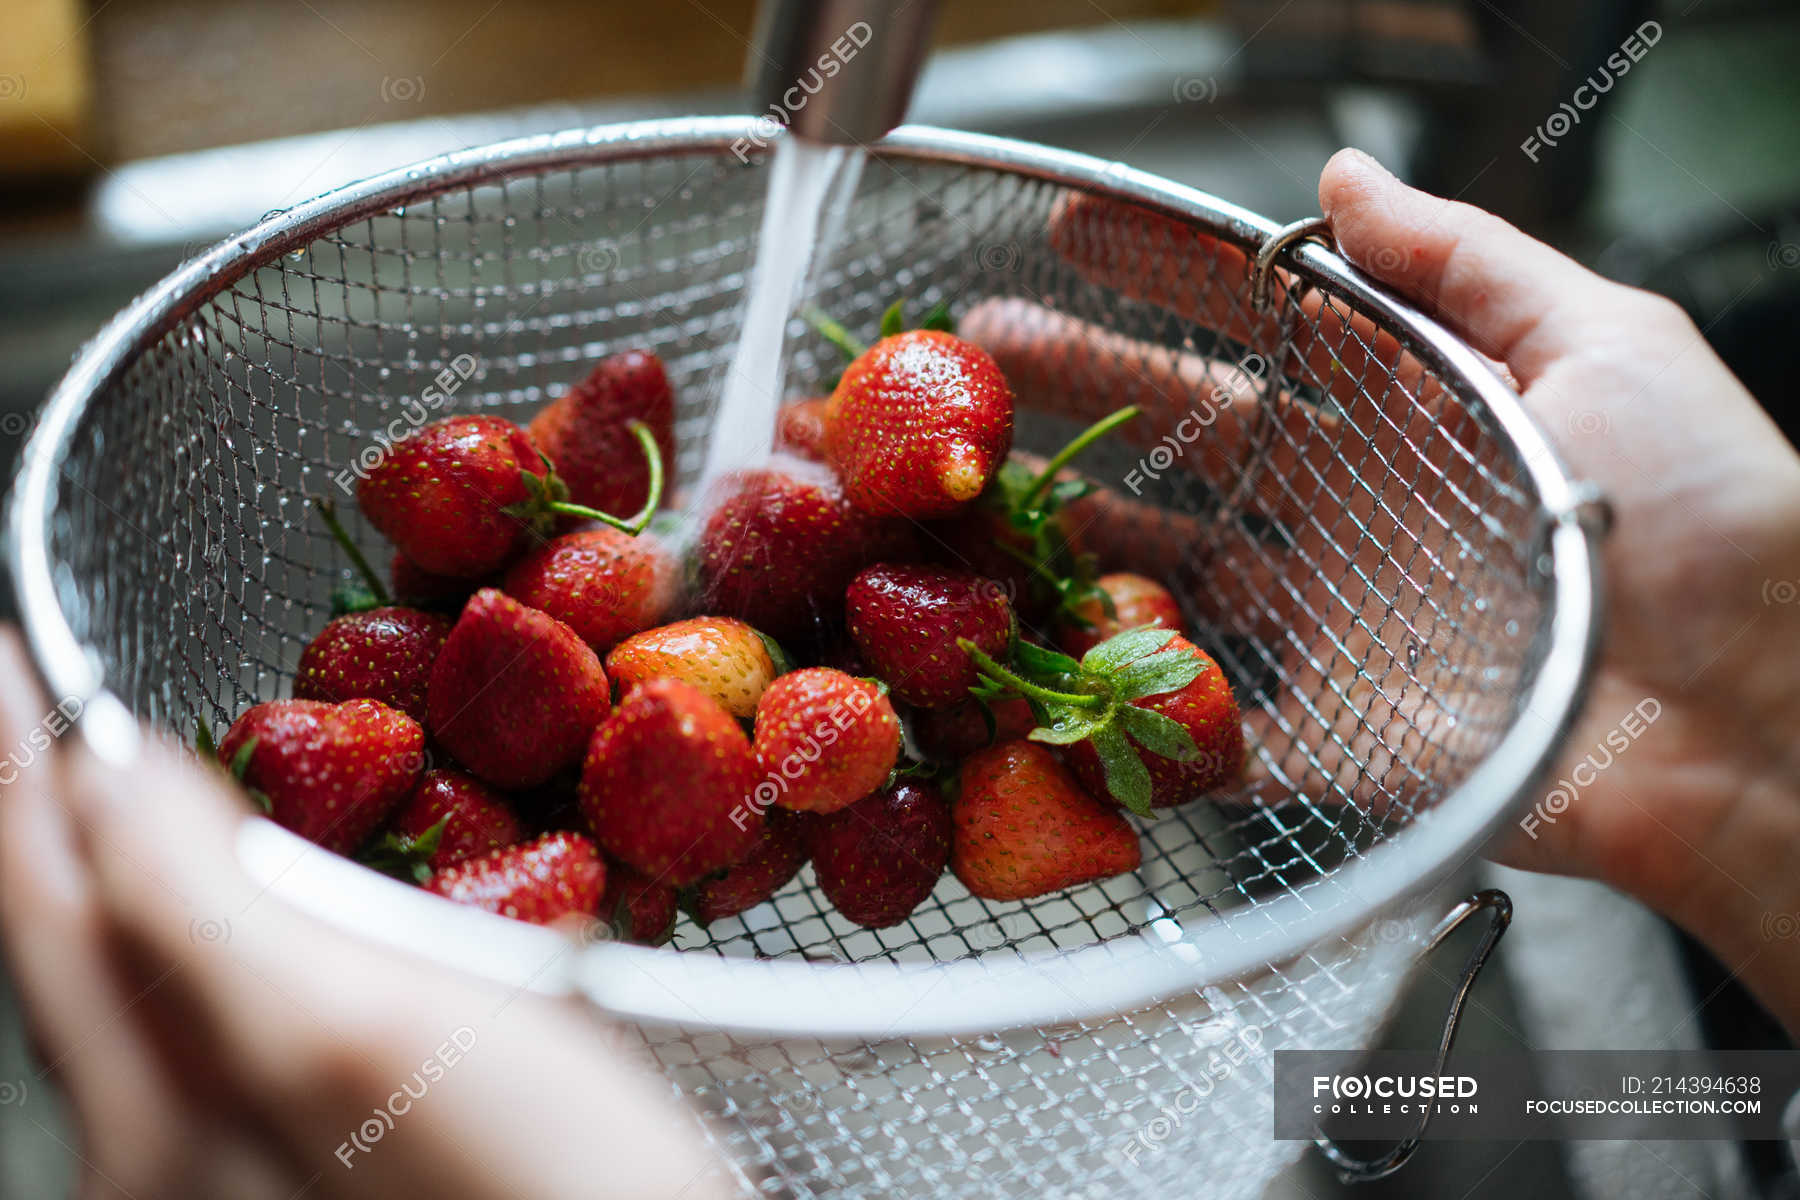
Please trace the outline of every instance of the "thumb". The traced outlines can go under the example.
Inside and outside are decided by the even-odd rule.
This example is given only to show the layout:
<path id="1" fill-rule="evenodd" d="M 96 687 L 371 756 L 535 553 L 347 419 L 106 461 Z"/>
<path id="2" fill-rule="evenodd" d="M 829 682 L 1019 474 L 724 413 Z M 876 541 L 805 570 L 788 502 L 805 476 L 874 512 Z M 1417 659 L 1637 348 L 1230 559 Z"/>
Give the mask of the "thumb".
<path id="1" fill-rule="evenodd" d="M 1627 336 L 1634 311 L 1659 302 L 1647 294 L 1604 279 L 1497 217 L 1469 205 L 1441 199 L 1405 185 L 1362 151 L 1347 149 L 1336 153 L 1321 173 L 1318 199 L 1340 249 L 1349 259 L 1458 332 L 1484 354 L 1508 365 L 1526 388 L 1552 364 L 1587 343 Z"/>

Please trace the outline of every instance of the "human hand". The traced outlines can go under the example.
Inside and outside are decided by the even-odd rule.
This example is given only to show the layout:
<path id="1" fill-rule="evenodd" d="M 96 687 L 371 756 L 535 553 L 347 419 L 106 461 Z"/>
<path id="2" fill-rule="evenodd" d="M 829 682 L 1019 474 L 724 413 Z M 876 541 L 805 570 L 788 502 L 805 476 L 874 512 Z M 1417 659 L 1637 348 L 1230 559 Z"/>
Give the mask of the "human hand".
<path id="1" fill-rule="evenodd" d="M 1800 675 L 1800 603 L 1776 603 L 1800 578 L 1800 458 L 1670 301 L 1606 281 L 1486 213 L 1408 189 L 1362 153 L 1341 151 L 1322 172 L 1319 197 L 1340 250 L 1366 272 L 1452 328 L 1511 378 L 1576 475 L 1608 494 L 1617 520 L 1605 552 L 1608 642 L 1585 710 L 1551 779 L 1568 779 L 1589 754 L 1598 764 L 1569 805 L 1495 842 L 1496 855 L 1517 865 L 1595 877 L 1634 894 L 1701 936 L 1791 1027 L 1800 1030 L 1800 954 L 1765 937 L 1772 916 L 1800 913 L 1800 879 L 1789 865 L 1800 840 Z M 1241 404 L 1256 384 L 1231 362 L 1146 344 L 1024 300 L 987 301 L 960 328 L 993 353 L 1024 402 L 1082 420 L 1133 402 L 1146 417 L 1119 432 L 1142 447 L 1182 445 L 1176 466 L 1285 534 L 1283 547 L 1241 518 L 1177 517 L 1138 500 L 1132 477 L 1085 502 L 1076 519 L 1113 567 L 1172 579 L 1220 629 L 1254 635 L 1267 662 L 1291 682 L 1245 716 L 1260 753 L 1251 764 L 1250 795 L 1275 807 L 1301 796 L 1350 798 L 1371 821 L 1429 787 L 1408 754 L 1446 754 L 1452 720 L 1478 725 L 1507 719 L 1456 660 L 1456 621 L 1470 619 L 1455 557 L 1454 525 L 1433 508 L 1498 510 L 1512 501 L 1497 483 L 1512 473 L 1394 341 L 1311 292 L 1296 298 L 1289 356 L 1263 404 Z M 1259 350 L 1283 344 L 1275 320 L 1249 310 L 1246 254 L 1139 209 L 1075 198 L 1053 217 L 1051 243 L 1084 276 Z M 1286 384 L 1317 386 L 1337 408 L 1305 404 Z M 1639 738 L 1609 758 L 1607 736 Z M 1395 661 L 1402 643 L 1419 647 L 1417 662 Z"/>
<path id="2" fill-rule="evenodd" d="M 171 748 L 149 741 L 127 777 L 93 760 L 70 736 L 0 789 L 0 919 L 9 967 L 41 1059 L 66 1090 L 79 1130 L 83 1196 L 259 1198 L 437 1196 L 466 1198 L 582 1195 L 603 1185 L 608 1195 L 699 1199 L 729 1194 L 722 1168 L 703 1148 L 694 1117 L 678 1108 L 667 1085 L 633 1059 L 624 1036 L 572 1002 L 487 984 L 345 936 L 265 896 L 236 866 L 232 839 L 245 814 L 227 786 Z M 48 711 L 13 633 L 0 632 L 0 744 L 18 746 Z"/>
<path id="3" fill-rule="evenodd" d="M 1588 704 L 1552 779 L 1586 779 L 1551 821 L 1529 819 L 1496 849 L 1513 865 L 1595 877 L 1639 897 L 1706 941 L 1793 1030 L 1800 1030 L 1800 953 L 1767 937 L 1771 917 L 1800 913 L 1800 875 L 1792 868 L 1800 837 L 1800 604 L 1777 602 L 1800 576 L 1800 457 L 1672 301 L 1605 280 L 1484 212 L 1407 189 L 1365 155 L 1343 151 L 1321 175 L 1320 203 L 1344 254 L 1512 370 L 1526 406 L 1548 431 L 1577 477 L 1597 483 L 1611 500 L 1616 520 L 1604 552 L 1607 640 Z M 1635 709 L 1656 719 L 1626 750 L 1607 745 Z"/>

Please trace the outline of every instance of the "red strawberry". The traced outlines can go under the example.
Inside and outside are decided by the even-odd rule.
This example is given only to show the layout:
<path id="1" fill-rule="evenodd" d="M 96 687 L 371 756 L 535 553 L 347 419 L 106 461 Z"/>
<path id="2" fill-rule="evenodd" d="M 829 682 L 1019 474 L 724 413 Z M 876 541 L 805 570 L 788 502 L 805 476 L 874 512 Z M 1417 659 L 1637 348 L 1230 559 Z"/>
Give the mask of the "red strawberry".
<path id="1" fill-rule="evenodd" d="M 696 884 L 688 909 L 701 925 L 742 913 L 771 898 L 796 876 L 809 855 L 810 829 L 816 817 L 776 808 L 769 810 L 758 841 L 746 855 L 717 875 L 708 877 Z"/>
<path id="2" fill-rule="evenodd" d="M 1151 578 L 1131 573 L 1115 573 L 1099 576 L 1093 585 L 1110 600 L 1113 612 L 1110 617 L 1098 596 L 1091 596 L 1074 607 L 1074 616 L 1089 623 L 1084 629 L 1074 621 L 1066 620 L 1058 626 L 1059 641 L 1065 652 L 1078 657 L 1102 642 L 1126 630 L 1141 627 L 1156 627 L 1182 630 L 1181 609 L 1170 591 Z"/>
<path id="3" fill-rule="evenodd" d="M 855 802 L 882 784 L 894 766 L 900 747 L 900 725 L 892 705 L 877 686 L 826 667 L 797 670 L 778 678 L 764 693 L 756 709 L 754 744 L 760 770 L 766 778 L 779 780 L 784 789 L 776 802 L 787 809 L 829 813 Z"/>
<path id="4" fill-rule="evenodd" d="M 358 698 L 374 699 L 401 710 L 416 721 L 424 722 L 426 690 L 432 666 L 452 624 L 445 617 L 405 607 L 382 607 L 339 616 L 326 624 L 301 655 L 293 687 L 294 698 L 335 702 Z"/>
<path id="5" fill-rule="evenodd" d="M 446 640 L 430 678 L 427 703 L 430 729 L 439 743 L 474 774 L 501 788 L 524 788 L 539 784 L 579 758 L 591 733 L 610 710 L 610 687 L 598 657 L 568 626 L 489 587 L 472 597 Z"/>
<path id="6" fill-rule="evenodd" d="M 800 463 L 791 471 L 760 470 L 743 473 L 723 485 L 729 489 L 705 522 L 698 551 L 701 604 L 706 610 L 736 616 L 781 638 L 808 631 L 818 622 L 836 620 L 844 588 L 863 565 L 881 559 L 905 559 L 915 550 L 913 531 L 901 522 L 869 515 L 848 502 L 835 478 L 825 468 L 806 469 Z"/>
<path id="7" fill-rule="evenodd" d="M 776 439 L 776 449 L 810 461 L 825 462 L 824 441 L 824 413 L 827 401 L 823 397 L 800 400 L 783 406 L 778 413 Z"/>
<path id="8" fill-rule="evenodd" d="M 567 484 L 550 468 L 523 429 L 500 417 L 463 414 L 431 422 L 396 442 L 360 482 L 356 496 L 365 516 L 412 564 L 431 574 L 471 579 L 483 577 L 504 567 L 535 537 L 549 537 L 561 516 L 598 520 L 636 532 L 649 520 L 648 507 L 624 518 L 569 501 Z M 646 428 L 638 424 L 626 434 L 636 444 L 653 493 L 660 494 L 661 468 Z"/>
<path id="9" fill-rule="evenodd" d="M 429 609 L 460 609 L 467 599 L 479 586 L 476 581 L 436 574 L 425 570 L 397 551 L 391 559 L 390 574 L 393 595 L 402 603 Z"/>
<path id="10" fill-rule="evenodd" d="M 954 809 L 954 841 L 950 868 L 973 895 L 992 900 L 1028 899 L 1134 870 L 1140 865 L 1140 848 L 1136 834 L 1118 811 L 1085 792 L 1045 745 L 1016 739 L 978 752 L 963 764 Z"/>
<path id="11" fill-rule="evenodd" d="M 936 788 L 924 782 L 905 781 L 870 795 L 847 808 L 818 818 L 812 842 L 815 875 L 822 892 L 848 921 L 870 928 L 886 928 L 905 920 L 932 891 L 951 855 L 951 812 Z"/>
<path id="12" fill-rule="evenodd" d="M 604 654 L 621 640 L 664 619 L 675 600 L 679 580 L 676 562 L 651 534 L 634 536 L 603 526 L 564 535 L 528 553 L 505 573 L 503 589 L 526 605 L 547 613 L 573 628 L 598 654 Z"/>
<path id="13" fill-rule="evenodd" d="M 1199 672 L 1184 686 L 1134 697 L 1128 703 L 1174 722 L 1185 730 L 1199 752 L 1184 762 L 1154 751 L 1140 740 L 1139 732 L 1127 725 L 1125 731 L 1144 749 L 1140 756 L 1151 778 L 1150 804 L 1156 808 L 1181 805 L 1207 792 L 1236 782 L 1241 776 L 1246 751 L 1239 709 L 1219 665 L 1178 634 L 1156 652 L 1185 654 L 1199 663 Z M 1108 775 L 1091 739 L 1068 746 L 1067 761 L 1086 787 L 1096 795 L 1108 795 Z M 1151 651 L 1123 660 L 1127 664 L 1149 657 Z"/>
<path id="14" fill-rule="evenodd" d="M 1218 665 L 1186 639 L 1169 629 L 1137 628 L 1120 633 L 1087 651 L 1080 660 L 1018 640 L 1011 648 L 1011 666 L 1002 665 L 970 641 L 962 643 L 983 674 L 980 694 L 991 697 L 1015 693 L 1029 697 L 1040 725 L 1028 736 L 1034 741 L 1067 747 L 1068 761 L 1085 786 L 1098 795 L 1107 795 L 1143 816 L 1155 806 L 1175 806 L 1235 781 L 1243 770 L 1244 744 L 1237 705 Z"/>
<path id="15" fill-rule="evenodd" d="M 993 743 L 1025 736 L 1037 724 L 1026 700 L 1013 698 L 994 701 L 989 706 L 992 716 L 992 725 L 983 715 L 980 704 L 972 699 L 950 708 L 920 709 L 912 716 L 912 730 L 920 750 L 935 761 L 956 762 Z"/>
<path id="16" fill-rule="evenodd" d="M 886 681 L 897 698 L 922 708 L 947 707 L 968 699 L 968 689 L 979 681 L 975 664 L 957 643 L 965 638 L 989 654 L 1003 654 L 1013 632 L 1013 614 L 1002 585 L 970 573 L 934 567 L 882 563 L 865 569 L 850 584 L 845 598 L 850 634 L 878 677 Z"/>
<path id="17" fill-rule="evenodd" d="M 272 820 L 326 848 L 345 855 L 363 842 L 410 793 L 423 765 L 424 732 L 412 718 L 376 700 L 357 699 L 339 703 L 304 700 L 271 701 L 253 706 L 236 720 L 219 746 L 218 756 L 264 805 Z"/>
<path id="18" fill-rule="evenodd" d="M 615 713 L 595 731 L 585 763 L 578 795 L 589 824 L 608 853 L 655 880 L 679 886 L 694 882 L 742 857 L 755 843 L 765 819 L 751 792 L 756 782 L 755 760 L 748 741 L 733 717 L 711 697 L 678 679 L 651 679 L 628 691 Z"/>
<path id="19" fill-rule="evenodd" d="M 849 364 L 828 401 L 824 419 L 826 452 L 843 473 L 846 495 L 863 509 L 921 519 L 948 515 L 980 494 L 1007 454 L 1012 441 L 1013 397 L 997 366 L 985 351 L 946 332 L 916 330 L 884 338 Z"/>
<path id="20" fill-rule="evenodd" d="M 646 680 L 661 678 L 681 680 L 707 694 L 735 717 L 750 718 L 756 711 L 757 703 L 778 672 L 767 642 L 749 624 L 727 617 L 701 616 L 639 632 L 619 643 L 606 658 L 607 675 L 619 685 L 622 695 Z"/>
<path id="21" fill-rule="evenodd" d="M 500 417 L 485 415 L 458 415 L 431 422 L 398 441 L 361 481 L 356 497 L 366 517 L 418 568 L 437 575 L 474 579 L 502 567 L 522 547 L 531 527 L 527 518 L 509 511 L 532 500 L 523 476 L 544 471 L 536 449 L 521 428 Z"/>
<path id="22" fill-rule="evenodd" d="M 646 945 L 659 945 L 669 940 L 678 916 L 678 901 L 676 889 L 666 883 L 652 881 L 629 866 L 617 861 L 608 863 L 606 891 L 600 902 L 600 918 L 608 923 L 612 935 L 620 940 Z"/>
<path id="23" fill-rule="evenodd" d="M 592 842 L 578 834 L 556 833 L 522 844 L 505 847 L 452 866 L 434 875 L 425 889 L 442 897 L 511 918 L 545 926 L 570 914 L 590 916 L 597 911 L 605 884 L 606 868 Z"/>
<path id="24" fill-rule="evenodd" d="M 584 379 L 537 414 L 528 427 L 532 440 L 551 459 L 575 503 L 618 514 L 633 513 L 645 505 L 649 490 L 649 469 L 644 455 L 627 424 L 633 419 L 643 422 L 653 434 L 665 463 L 674 462 L 674 397 L 661 360 L 649 351 L 631 350 L 602 359 Z"/>
<path id="25" fill-rule="evenodd" d="M 424 773 L 411 795 L 390 821 L 385 839 L 372 853 L 377 859 L 393 858 L 420 862 L 435 872 L 473 857 L 520 842 L 525 836 L 525 829 L 503 796 L 466 773 L 437 767 Z"/>

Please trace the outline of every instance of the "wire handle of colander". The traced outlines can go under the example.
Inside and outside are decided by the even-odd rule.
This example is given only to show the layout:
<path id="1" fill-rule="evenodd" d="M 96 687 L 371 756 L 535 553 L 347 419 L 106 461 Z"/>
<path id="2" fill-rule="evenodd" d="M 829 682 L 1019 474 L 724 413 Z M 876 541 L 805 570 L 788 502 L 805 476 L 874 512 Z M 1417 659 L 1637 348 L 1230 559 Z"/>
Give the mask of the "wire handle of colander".
<path id="1" fill-rule="evenodd" d="M 1454 1044 L 1468 997 L 1476 980 L 1512 920 L 1512 903 L 1507 893 L 1499 889 L 1484 889 L 1457 903 L 1431 931 L 1419 956 L 1421 961 L 1437 949 L 1455 931 L 1476 914 L 1485 911 L 1490 914 L 1490 924 L 1466 958 L 1448 1008 L 1434 1064 L 1434 1074 L 1442 1074 Z M 1379 1157 L 1362 1158 L 1349 1154 L 1323 1134 L 1315 1139 L 1315 1145 L 1334 1166 L 1342 1183 L 1372 1182 L 1395 1173 L 1410 1159 L 1429 1126 L 1430 1112 L 1421 1115 L 1416 1131 Z"/>

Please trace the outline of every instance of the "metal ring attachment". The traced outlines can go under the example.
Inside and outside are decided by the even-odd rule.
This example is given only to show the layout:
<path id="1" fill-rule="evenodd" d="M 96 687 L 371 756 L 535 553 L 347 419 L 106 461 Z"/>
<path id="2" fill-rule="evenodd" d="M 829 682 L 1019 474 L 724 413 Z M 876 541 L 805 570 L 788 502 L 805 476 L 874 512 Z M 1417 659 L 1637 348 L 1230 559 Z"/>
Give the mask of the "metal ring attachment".
<path id="1" fill-rule="evenodd" d="M 1309 239 L 1317 240 L 1327 245 L 1333 244 L 1329 221 L 1323 217 L 1313 217 L 1291 223 L 1271 234 L 1259 247 L 1254 260 L 1250 280 L 1250 298 L 1253 308 L 1259 312 L 1267 309 L 1271 299 L 1272 274 L 1275 260 L 1280 253 L 1297 242 Z"/>

